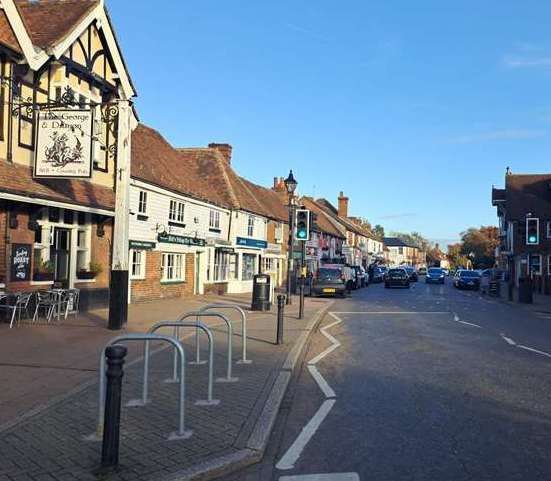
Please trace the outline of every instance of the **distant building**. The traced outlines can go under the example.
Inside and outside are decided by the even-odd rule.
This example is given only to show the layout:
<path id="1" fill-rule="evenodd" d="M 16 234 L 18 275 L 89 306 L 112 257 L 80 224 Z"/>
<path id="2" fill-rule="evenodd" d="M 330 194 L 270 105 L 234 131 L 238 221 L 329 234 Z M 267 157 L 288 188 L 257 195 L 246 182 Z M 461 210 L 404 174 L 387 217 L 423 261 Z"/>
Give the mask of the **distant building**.
<path id="1" fill-rule="evenodd" d="M 385 246 L 388 250 L 387 258 L 390 265 L 402 265 L 404 264 L 416 267 L 426 266 L 426 252 L 420 250 L 418 247 L 408 243 L 397 237 L 385 237 L 383 241 Z"/>

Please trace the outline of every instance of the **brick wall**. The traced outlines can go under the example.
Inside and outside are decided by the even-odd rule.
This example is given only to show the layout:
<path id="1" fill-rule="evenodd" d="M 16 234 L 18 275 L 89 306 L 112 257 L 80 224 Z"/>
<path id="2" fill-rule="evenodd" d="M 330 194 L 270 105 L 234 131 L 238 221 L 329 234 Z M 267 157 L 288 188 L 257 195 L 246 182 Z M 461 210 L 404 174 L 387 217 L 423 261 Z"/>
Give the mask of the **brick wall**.
<path id="1" fill-rule="evenodd" d="M 131 280 L 131 302 L 139 302 L 167 298 L 188 297 L 194 295 L 195 271 L 195 254 L 191 253 L 185 254 L 185 281 L 176 283 L 161 283 L 161 257 L 162 253 L 157 251 L 146 251 L 146 268 L 145 279 L 139 280 L 135 279 Z"/>
<path id="2" fill-rule="evenodd" d="M 0 283 L 6 282 L 7 270 L 7 238 L 6 228 L 7 222 L 7 207 L 5 201 L 0 200 Z"/>

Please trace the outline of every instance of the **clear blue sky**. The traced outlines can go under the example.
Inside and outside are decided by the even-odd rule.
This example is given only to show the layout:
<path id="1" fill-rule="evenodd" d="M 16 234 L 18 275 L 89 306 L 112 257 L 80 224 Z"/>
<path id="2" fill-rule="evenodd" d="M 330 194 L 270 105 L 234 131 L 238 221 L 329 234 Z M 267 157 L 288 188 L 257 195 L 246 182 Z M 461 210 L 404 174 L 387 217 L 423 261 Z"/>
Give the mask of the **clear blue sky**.
<path id="1" fill-rule="evenodd" d="M 248 0 L 231 1 L 195 0 L 159 2 L 148 0 L 118 1 L 107 1 L 132 76 L 139 93 L 137 106 L 142 121 L 156 128 L 176 146 L 203 146 L 213 141 L 231 143 L 234 148 L 233 165 L 239 173 L 260 184 L 271 185 L 272 178 L 294 168 L 302 194 L 322 196 L 335 201 L 340 189 L 350 197 L 351 214 L 364 216 L 389 230 L 418 231 L 433 239 L 451 240 L 467 227 L 497 222 L 490 201 L 491 184 L 502 185 L 508 164 L 515 173 L 551 171 L 551 3 L 544 0 L 379 1 L 289 0 L 268 1 Z M 172 88 L 169 77 L 178 83 L 178 91 Z"/>

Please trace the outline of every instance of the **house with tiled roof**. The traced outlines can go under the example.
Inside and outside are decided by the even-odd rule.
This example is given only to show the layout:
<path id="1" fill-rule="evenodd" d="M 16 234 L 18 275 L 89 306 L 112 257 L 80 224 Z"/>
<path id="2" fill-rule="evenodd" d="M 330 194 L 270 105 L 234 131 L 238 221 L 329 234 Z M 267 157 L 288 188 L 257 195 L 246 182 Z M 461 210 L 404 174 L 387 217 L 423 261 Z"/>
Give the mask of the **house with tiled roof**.
<path id="1" fill-rule="evenodd" d="M 231 165 L 232 147 L 228 144 L 211 144 L 207 147 L 195 148 L 175 148 L 154 129 L 140 124 L 132 135 L 132 163 L 130 197 L 130 224 L 129 233 L 131 266 L 130 270 L 131 298 L 135 301 L 200 294 L 207 292 L 226 293 L 249 292 L 252 288 L 252 277 L 258 273 L 269 273 L 275 286 L 281 285 L 285 276 L 285 254 L 286 211 L 273 191 L 253 183 L 236 174 Z"/>
<path id="2" fill-rule="evenodd" d="M 385 247 L 388 249 L 388 261 L 392 266 L 405 265 L 417 266 L 418 248 L 414 245 L 409 243 L 398 237 L 386 237 L 383 239 Z"/>
<path id="3" fill-rule="evenodd" d="M 518 287 L 519 278 L 531 277 L 534 282 L 535 289 L 545 293 L 551 293 L 551 174 L 513 174 L 508 168 L 505 177 L 505 184 L 503 188 L 492 187 L 492 204 L 496 209 L 499 222 L 500 242 L 495 253 L 499 267 L 507 271 L 514 287 Z"/>
<path id="4" fill-rule="evenodd" d="M 127 249 L 124 235 L 114 236 L 113 229 L 125 230 L 125 226 L 114 222 L 116 207 L 125 197 L 123 180 L 128 172 L 130 131 L 137 122 L 130 104 L 136 93 L 128 72 L 103 0 L 0 0 L 0 183 L 0 225 L 5 226 L 0 242 L 0 284 L 14 291 L 45 288 L 53 285 L 81 289 L 81 308 L 107 303 L 112 266 L 124 264 Z"/>
<path id="5" fill-rule="evenodd" d="M 344 235 L 346 240 L 343 246 L 343 255 L 346 262 L 352 265 L 361 265 L 365 267 L 374 262 L 382 259 L 383 251 L 383 244 L 374 234 L 357 219 L 350 217 L 348 212 L 349 200 L 341 191 L 338 198 L 338 207 L 333 206 L 327 199 L 317 199 L 316 202 L 333 221 Z"/>

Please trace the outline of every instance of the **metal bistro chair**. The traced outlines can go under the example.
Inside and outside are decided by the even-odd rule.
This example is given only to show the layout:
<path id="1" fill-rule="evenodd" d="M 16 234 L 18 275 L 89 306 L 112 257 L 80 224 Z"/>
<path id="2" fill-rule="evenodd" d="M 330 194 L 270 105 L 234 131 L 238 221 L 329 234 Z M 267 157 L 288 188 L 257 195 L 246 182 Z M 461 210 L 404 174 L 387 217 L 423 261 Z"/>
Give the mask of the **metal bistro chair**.
<path id="1" fill-rule="evenodd" d="M 57 300 L 56 296 L 50 291 L 37 291 L 36 296 L 36 304 L 32 322 L 34 323 L 37 319 L 41 308 L 46 314 L 46 319 L 49 324 L 56 306 Z"/>
<path id="2" fill-rule="evenodd" d="M 6 304 L 0 305 L 0 308 L 5 309 L 11 311 L 10 330 L 12 327 L 17 315 L 18 324 L 20 323 L 22 310 L 26 312 L 27 318 L 30 318 L 29 305 L 33 293 L 21 293 L 16 295 L 8 297 Z M 13 303 L 10 303 L 10 299 L 14 299 Z"/>
<path id="3" fill-rule="evenodd" d="M 69 289 L 62 293 L 62 298 L 61 302 L 64 309 L 64 319 L 67 319 L 68 314 L 73 314 L 78 315 L 79 310 L 79 306 L 80 290 L 75 288 Z"/>

